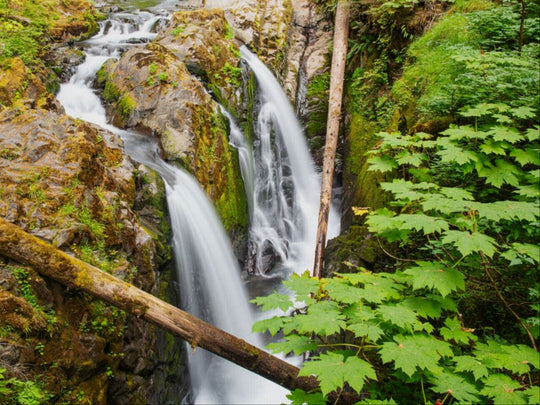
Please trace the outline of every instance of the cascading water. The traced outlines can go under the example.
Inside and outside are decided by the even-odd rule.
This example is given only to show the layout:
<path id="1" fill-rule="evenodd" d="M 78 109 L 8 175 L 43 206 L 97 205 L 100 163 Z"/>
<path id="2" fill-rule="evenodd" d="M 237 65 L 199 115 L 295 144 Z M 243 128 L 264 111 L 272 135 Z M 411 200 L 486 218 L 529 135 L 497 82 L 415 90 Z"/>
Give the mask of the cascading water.
<path id="1" fill-rule="evenodd" d="M 187 311 L 212 323 L 219 327 L 256 345 L 261 346 L 259 339 L 250 332 L 253 319 L 240 277 L 240 272 L 229 241 L 211 203 L 193 178 L 182 170 L 169 165 L 159 158 L 159 149 L 156 142 L 130 131 L 123 131 L 107 123 L 105 111 L 99 99 L 90 87 L 100 65 L 110 57 L 117 57 L 122 49 L 132 43 L 131 34 L 139 41 L 153 38 L 152 28 L 161 17 L 148 13 L 121 13 L 119 21 L 113 16 L 102 23 L 98 36 L 85 42 L 86 59 L 68 83 L 63 84 L 57 97 L 69 115 L 94 123 L 117 133 L 123 138 L 127 152 L 136 160 L 155 169 L 166 181 L 167 196 L 173 232 L 174 247 L 181 288 L 182 305 Z M 189 358 L 190 376 L 192 381 L 194 401 L 198 403 L 235 403 L 263 404 L 284 402 L 287 391 L 277 385 L 231 363 L 198 349 Z"/>
<path id="2" fill-rule="evenodd" d="M 313 266 L 319 204 L 320 180 L 312 161 L 302 129 L 290 104 L 278 81 L 264 64 L 243 45 L 240 56 L 245 60 L 256 77 L 260 90 L 260 105 L 257 114 L 253 147 L 254 177 L 253 211 L 250 232 L 250 248 L 256 272 L 264 273 L 272 269 L 276 260 L 286 270 L 300 273 Z M 328 232 L 329 237 L 337 235 L 340 229 L 336 211 L 333 206 L 330 213 Z"/>

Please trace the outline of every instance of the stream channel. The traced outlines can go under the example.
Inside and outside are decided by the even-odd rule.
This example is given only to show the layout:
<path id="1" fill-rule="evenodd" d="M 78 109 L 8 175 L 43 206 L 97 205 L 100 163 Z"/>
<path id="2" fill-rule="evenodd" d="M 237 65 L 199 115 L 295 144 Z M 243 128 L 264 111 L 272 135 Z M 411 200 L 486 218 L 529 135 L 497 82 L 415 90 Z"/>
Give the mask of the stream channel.
<path id="1" fill-rule="evenodd" d="M 100 23 L 100 30 L 94 37 L 77 44 L 87 56 L 68 83 L 62 84 L 57 97 L 69 115 L 94 123 L 121 136 L 127 153 L 136 161 L 157 171 L 165 180 L 182 309 L 260 347 L 264 345 L 261 337 L 251 333 L 251 325 L 265 314 L 256 313 L 249 303 L 249 297 L 268 294 L 273 290 L 286 293 L 280 282 L 294 271 L 301 273 L 312 266 L 318 213 L 320 181 L 309 153 L 302 129 L 286 96 L 275 78 L 262 62 L 245 47 L 241 48 L 242 64 L 255 75 L 259 86 L 254 141 L 250 146 L 230 115 L 222 109 L 222 113 L 230 120 L 230 143 L 237 149 L 247 196 L 250 220 L 249 237 L 249 261 L 254 269 L 254 275 L 242 281 L 240 269 L 229 239 L 212 204 L 193 177 L 185 171 L 162 160 L 158 141 L 152 137 L 129 130 L 122 130 L 109 124 L 104 107 L 92 87 L 96 73 L 103 63 L 110 58 L 119 58 L 124 50 L 152 40 L 156 35 L 156 30 L 167 23 L 176 1 L 145 1 L 117 2 L 122 8 Z M 188 347 L 190 353 L 188 362 L 192 391 L 183 403 L 271 404 L 287 402 L 286 395 L 288 391 L 275 384 L 201 349 L 193 351 Z M 339 231 L 334 208 L 329 227 L 329 237 L 336 236 Z M 270 250 L 276 259 L 268 270 L 264 254 Z"/>

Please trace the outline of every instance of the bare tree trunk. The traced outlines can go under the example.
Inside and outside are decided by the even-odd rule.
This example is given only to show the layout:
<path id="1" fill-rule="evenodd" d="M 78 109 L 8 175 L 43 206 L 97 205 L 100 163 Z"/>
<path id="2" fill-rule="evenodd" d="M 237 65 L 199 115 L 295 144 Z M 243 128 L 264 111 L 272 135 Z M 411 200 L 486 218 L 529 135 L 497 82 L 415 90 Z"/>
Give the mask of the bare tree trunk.
<path id="1" fill-rule="evenodd" d="M 313 275 L 320 278 L 322 269 L 328 222 L 331 201 L 331 197 L 336 150 L 340 124 L 345 66 L 348 44 L 348 39 L 350 12 L 350 0 L 338 0 L 334 26 L 333 49 L 329 98 L 329 106 L 327 122 L 326 140 L 323 164 L 320 204 Z"/>
<path id="2" fill-rule="evenodd" d="M 27 233 L 0 217 L 0 254 L 14 260 L 31 266 L 40 274 L 55 280 L 71 289 L 77 289 L 88 293 L 170 332 L 189 342 L 193 348 L 200 347 L 241 366 L 290 390 L 301 389 L 307 392 L 317 389 L 319 384 L 315 377 L 298 377 L 298 368 L 274 356 L 159 299 L 82 261 L 75 258 L 38 238 Z M 352 404 L 360 400 L 358 394 L 348 393 L 332 393 L 329 398 L 344 404 Z"/>
<path id="3" fill-rule="evenodd" d="M 523 35 L 524 37 L 524 22 L 526 15 L 526 9 L 525 0 L 519 0 L 520 6 L 521 4 L 520 19 L 520 23 L 518 41 L 518 53 L 521 55 L 524 40 Z"/>

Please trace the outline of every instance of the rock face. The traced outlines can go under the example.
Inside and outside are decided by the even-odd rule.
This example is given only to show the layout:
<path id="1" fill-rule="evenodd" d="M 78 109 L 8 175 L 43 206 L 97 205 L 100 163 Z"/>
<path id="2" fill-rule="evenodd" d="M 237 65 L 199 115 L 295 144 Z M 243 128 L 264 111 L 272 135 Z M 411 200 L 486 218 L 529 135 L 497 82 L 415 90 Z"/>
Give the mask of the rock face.
<path id="1" fill-rule="evenodd" d="M 103 96 L 109 103 L 109 110 L 116 124 L 127 127 L 136 127 L 152 131 L 160 139 L 166 159 L 178 162 L 195 176 L 215 204 L 226 228 L 232 232 L 247 225 L 247 207 L 236 153 L 228 143 L 227 134 L 227 124 L 219 111 L 219 107 L 204 86 L 203 81 L 217 98 L 233 104 L 241 86 L 241 69 L 236 67 L 239 61 L 238 50 L 231 35 L 227 34 L 228 26 L 222 11 L 195 10 L 176 13 L 167 28 L 151 43 L 139 48 L 134 48 L 123 54 L 119 61 L 106 63 L 98 78 L 98 83 L 103 86 Z"/>
<path id="2" fill-rule="evenodd" d="M 153 177 L 125 158 L 120 138 L 110 132 L 63 115 L 62 108 L 51 102 L 48 110 L 4 109 L 0 114 L 0 215 L 25 230 L 71 252 L 80 258 L 153 293 L 158 293 L 158 267 L 166 264 L 170 259 L 161 219 L 156 217 L 164 208 L 163 194 Z M 27 380 L 39 375 L 46 391 L 52 393 L 59 402 L 75 403 L 81 394 L 93 404 L 118 403 L 115 394 L 121 393 L 128 403 L 145 402 L 153 383 L 143 378 L 168 363 L 153 352 L 158 338 L 155 329 L 103 303 L 76 291 L 66 292 L 62 286 L 37 274 L 34 270 L 0 257 L 0 328 L 3 332 L 0 339 L 0 359 L 10 375 L 23 375 Z M 134 207 L 147 208 L 140 216 L 148 226 L 148 232 L 141 225 Z M 182 353 L 176 342 L 170 346 Z"/>
<path id="3" fill-rule="evenodd" d="M 292 104 L 295 105 L 298 116 L 306 128 L 316 163 L 320 163 L 321 149 L 324 144 L 324 138 L 327 107 L 328 74 L 331 56 L 332 26 L 331 18 L 318 12 L 315 4 L 308 0 L 252 0 L 248 1 L 232 0 L 207 0 L 205 4 L 207 8 L 223 8 L 228 21 L 234 29 L 235 37 L 252 48 L 258 55 L 272 70 L 281 83 Z"/>

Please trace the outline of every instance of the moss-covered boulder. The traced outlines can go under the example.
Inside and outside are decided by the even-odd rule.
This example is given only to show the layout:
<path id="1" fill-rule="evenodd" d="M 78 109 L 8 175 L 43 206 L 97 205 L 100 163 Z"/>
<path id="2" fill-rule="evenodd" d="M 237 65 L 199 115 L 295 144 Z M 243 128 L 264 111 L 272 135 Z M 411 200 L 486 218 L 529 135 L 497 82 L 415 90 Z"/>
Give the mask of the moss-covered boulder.
<path id="1" fill-rule="evenodd" d="M 147 177 L 143 185 L 140 178 L 145 169 L 134 165 L 124 154 L 121 140 L 115 135 L 100 128 L 63 115 L 63 111 L 52 99 L 47 109 L 8 108 L 0 112 L 0 215 L 23 229 L 75 254 L 79 258 L 153 293 L 158 293 L 159 266 L 170 264 L 170 253 L 167 248 L 168 230 L 163 225 L 165 214 L 163 186 L 156 177 Z M 76 291 L 65 291 L 64 287 L 39 275 L 34 269 L 16 263 L 0 256 L 0 358 L 8 376 L 23 381 L 31 381 L 46 403 L 114 403 L 114 392 L 121 392 L 128 401 L 147 396 L 149 391 L 156 388 L 154 381 L 143 378 L 168 362 L 159 358 L 156 343 L 159 336 L 154 328 L 104 303 Z M 145 215 L 143 211 L 150 199 L 155 203 L 152 215 Z M 0 402 L 9 401 L 17 392 L 16 383 Z M 134 381 L 142 382 L 135 388 L 128 386 Z M 142 192 L 145 187 L 153 191 Z"/>
<path id="2" fill-rule="evenodd" d="M 200 10 L 184 11 L 178 12 L 173 15 L 168 26 L 158 34 L 155 41 L 164 46 L 186 64 L 189 71 L 200 78 L 222 104 L 230 110 L 236 109 L 240 101 L 239 97 L 242 80 L 242 71 L 239 67 L 240 57 L 238 46 L 234 38 L 233 28 L 227 22 L 224 12 L 220 9 L 207 10 L 199 9 Z"/>
<path id="3" fill-rule="evenodd" d="M 234 29 L 235 36 L 243 43 L 250 44 L 262 60 L 273 68 L 275 72 L 281 73 L 286 63 L 289 35 L 293 20 L 293 9 L 291 0 L 251 0 L 247 1 L 237 0 L 206 0 L 205 7 L 212 9 L 216 8 L 224 9 L 227 19 Z"/>
<path id="4" fill-rule="evenodd" d="M 232 232 L 247 226 L 247 207 L 236 152 L 228 143 L 226 122 L 219 111 L 219 107 L 198 79 L 189 72 L 184 63 L 174 52 L 174 47 L 170 49 L 155 41 L 142 47 L 128 50 L 117 63 L 106 63 L 98 78 L 103 85 L 103 96 L 109 103 L 109 110 L 116 123 L 126 127 L 136 127 L 152 131 L 160 139 L 166 159 L 177 162 L 194 175 L 213 201 L 227 229 Z"/>
<path id="5" fill-rule="evenodd" d="M 65 42 L 85 38 L 98 30 L 97 21 L 101 16 L 90 2 L 83 0 L 45 0 L 41 1 L 29 0 L 0 0 L 0 105 L 8 106 L 21 101 L 35 105 L 36 101 L 45 96 L 50 91 L 54 91 L 58 84 L 58 80 L 49 65 L 52 58 L 45 57 L 50 51 L 53 42 Z"/>

